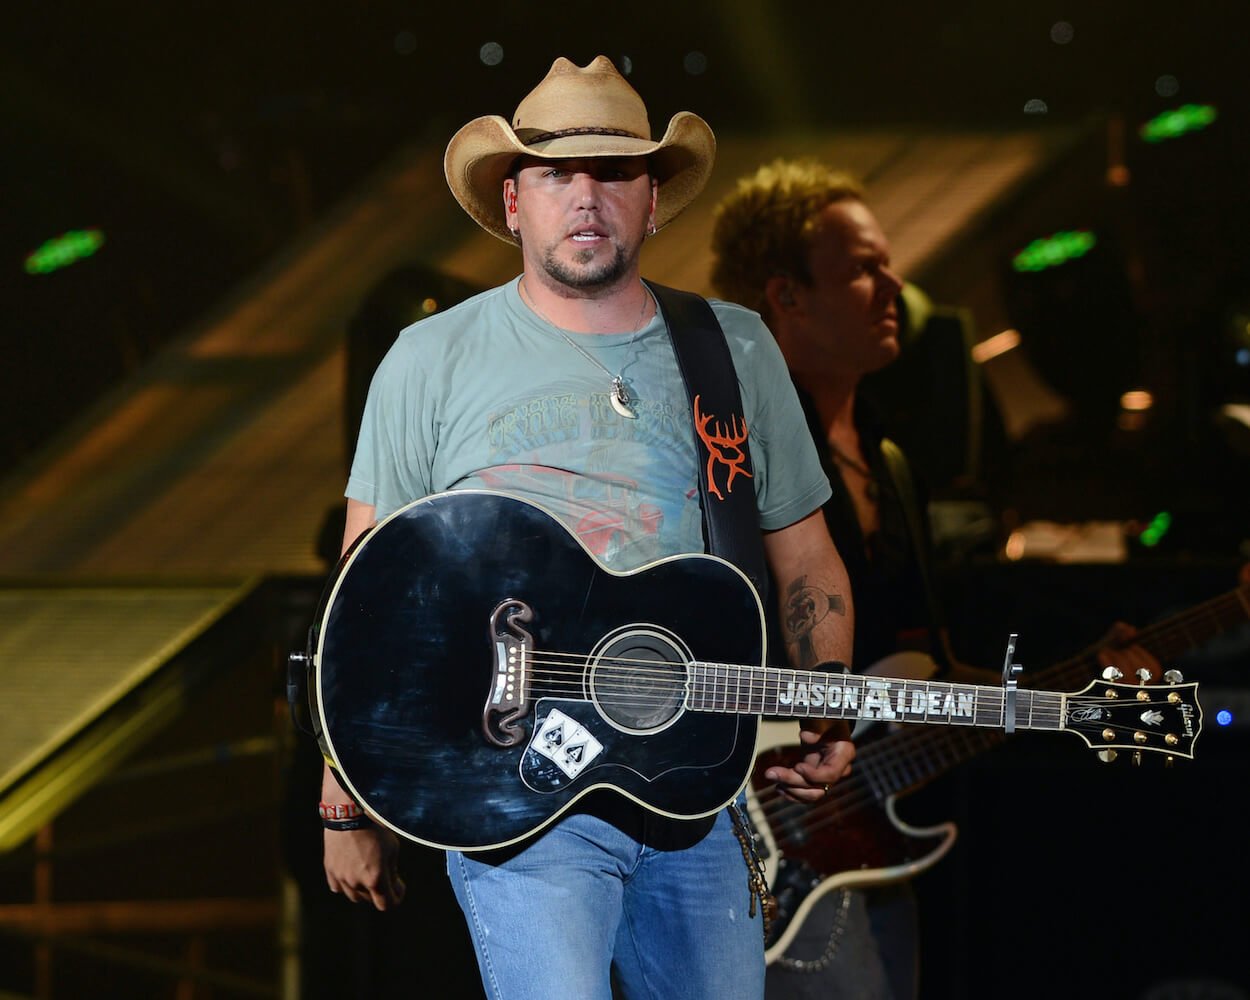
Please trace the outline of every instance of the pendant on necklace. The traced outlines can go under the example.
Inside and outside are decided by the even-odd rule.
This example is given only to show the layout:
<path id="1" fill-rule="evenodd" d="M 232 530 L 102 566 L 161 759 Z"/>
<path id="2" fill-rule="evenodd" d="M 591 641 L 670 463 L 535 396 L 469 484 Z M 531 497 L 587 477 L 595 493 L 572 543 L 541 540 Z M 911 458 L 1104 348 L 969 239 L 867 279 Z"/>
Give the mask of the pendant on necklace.
<path id="1" fill-rule="evenodd" d="M 637 414 L 631 407 L 632 399 L 620 375 L 612 377 L 612 389 L 610 393 L 610 403 L 615 412 L 627 419 L 637 419 Z"/>

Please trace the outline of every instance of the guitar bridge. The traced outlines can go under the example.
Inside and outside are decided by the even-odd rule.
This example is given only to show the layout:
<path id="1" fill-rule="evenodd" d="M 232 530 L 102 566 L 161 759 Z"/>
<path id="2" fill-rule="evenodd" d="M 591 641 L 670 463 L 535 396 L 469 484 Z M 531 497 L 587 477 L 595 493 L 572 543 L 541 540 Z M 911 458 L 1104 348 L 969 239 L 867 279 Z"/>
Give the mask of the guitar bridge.
<path id="1" fill-rule="evenodd" d="M 482 721 L 483 733 L 488 741 L 501 748 L 516 746 L 525 737 L 519 720 L 528 712 L 528 662 L 533 649 L 533 638 L 523 626 L 534 618 L 532 610 L 525 602 L 509 599 L 498 604 L 490 616 L 489 630 L 494 659 L 494 668 L 491 688 L 484 707 Z"/>

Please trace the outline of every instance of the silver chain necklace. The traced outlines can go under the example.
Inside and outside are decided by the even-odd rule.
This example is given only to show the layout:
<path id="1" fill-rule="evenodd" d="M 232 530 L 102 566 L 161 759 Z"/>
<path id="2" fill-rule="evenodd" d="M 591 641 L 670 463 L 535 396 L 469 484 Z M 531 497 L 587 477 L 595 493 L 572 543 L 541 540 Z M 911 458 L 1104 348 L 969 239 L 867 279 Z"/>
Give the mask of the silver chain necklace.
<path id="1" fill-rule="evenodd" d="M 869 500 L 876 502 L 880 499 L 880 487 L 876 476 L 869 467 L 853 458 L 830 440 L 828 444 L 834 462 L 851 469 L 865 480 L 865 493 Z"/>
<path id="2" fill-rule="evenodd" d="M 524 299 L 532 310 L 551 327 L 572 347 L 609 377 L 612 387 L 609 395 L 610 403 L 615 412 L 625 418 L 636 419 L 638 415 L 633 408 L 637 401 L 630 393 L 622 373 L 615 374 L 569 336 L 567 332 L 548 318 L 536 304 L 529 293 L 523 275 L 519 286 Z M 643 326 L 643 319 L 652 297 L 648 288 L 643 284 L 644 298 L 632 337 L 626 345 L 627 349 L 634 344 Z"/>

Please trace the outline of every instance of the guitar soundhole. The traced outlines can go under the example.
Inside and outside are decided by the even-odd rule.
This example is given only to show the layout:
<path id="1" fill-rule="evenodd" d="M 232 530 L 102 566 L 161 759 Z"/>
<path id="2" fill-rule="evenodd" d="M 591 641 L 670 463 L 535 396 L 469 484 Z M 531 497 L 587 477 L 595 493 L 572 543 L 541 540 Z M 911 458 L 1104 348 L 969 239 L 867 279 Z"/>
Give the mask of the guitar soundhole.
<path id="1" fill-rule="evenodd" d="M 687 664 L 692 658 L 676 636 L 656 626 L 634 626 L 623 627 L 602 640 L 592 653 L 589 674 L 590 696 L 604 718 L 616 727 L 638 735 L 663 730 L 681 714 L 687 683 Z"/>

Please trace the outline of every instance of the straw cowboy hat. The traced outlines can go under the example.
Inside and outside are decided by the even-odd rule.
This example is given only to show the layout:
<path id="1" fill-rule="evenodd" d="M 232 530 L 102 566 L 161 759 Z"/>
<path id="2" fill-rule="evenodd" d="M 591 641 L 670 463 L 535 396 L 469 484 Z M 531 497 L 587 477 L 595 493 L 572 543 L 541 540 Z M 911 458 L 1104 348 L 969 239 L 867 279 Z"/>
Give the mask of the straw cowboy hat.
<path id="1" fill-rule="evenodd" d="M 602 54 L 582 69 L 563 57 L 556 60 L 545 78 L 518 105 L 511 124 L 498 115 L 478 117 L 464 126 L 452 137 L 445 154 L 445 172 L 451 191 L 468 214 L 492 235 L 509 242 L 517 242 L 505 223 L 501 185 L 516 157 L 524 155 L 543 158 L 646 156 L 659 186 L 655 220 L 657 230 L 675 218 L 705 186 L 713 164 L 716 142 L 708 124 L 692 112 L 681 112 L 673 116 L 662 139 L 654 142 L 643 100 Z"/>

